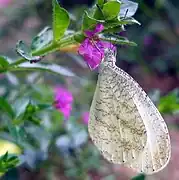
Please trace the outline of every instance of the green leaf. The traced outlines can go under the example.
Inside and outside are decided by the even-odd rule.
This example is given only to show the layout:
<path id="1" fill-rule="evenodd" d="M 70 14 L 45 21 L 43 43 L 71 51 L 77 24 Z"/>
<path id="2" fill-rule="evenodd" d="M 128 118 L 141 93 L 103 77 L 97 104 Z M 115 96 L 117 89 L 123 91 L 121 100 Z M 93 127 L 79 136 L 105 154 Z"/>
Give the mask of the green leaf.
<path id="1" fill-rule="evenodd" d="M 27 120 L 30 121 L 34 124 L 36 125 L 40 125 L 42 121 L 40 121 L 42 120 L 36 117 L 32 116 Z"/>
<path id="2" fill-rule="evenodd" d="M 19 98 L 14 104 L 13 106 L 15 111 L 16 117 L 16 119 L 20 117 L 21 116 L 23 116 L 26 110 L 26 109 L 30 102 L 29 98 L 22 97 L 24 98 Z"/>
<path id="3" fill-rule="evenodd" d="M 99 20 L 105 20 L 105 17 L 103 11 L 102 12 L 103 5 L 101 6 L 97 4 L 95 5 L 97 6 L 93 6 L 93 7 L 90 12 L 91 12 L 93 18 Z"/>
<path id="4" fill-rule="evenodd" d="M 24 68 L 25 71 L 30 70 L 38 70 L 45 71 L 57 74 L 58 75 L 62 75 L 71 77 L 76 76 L 74 73 L 67 68 L 61 66 L 56 64 L 44 64 L 40 63 L 36 64 L 22 63 L 22 64 L 17 67 L 17 68 L 19 67 Z M 21 70 L 22 72 L 22 69 Z"/>
<path id="5" fill-rule="evenodd" d="M 53 31 L 54 41 L 57 41 L 61 39 L 64 35 L 64 34 L 68 27 L 70 23 L 70 18 L 68 12 L 63 8 L 61 8 L 57 1 L 58 0 L 53 0 Z"/>
<path id="6" fill-rule="evenodd" d="M 39 102 L 48 103 L 48 104 L 52 103 L 54 99 L 53 98 L 54 94 L 53 90 L 54 92 L 53 88 L 46 84 L 34 84 L 32 87 L 33 93 L 33 97 L 39 101 Z M 45 95 L 45 96 L 43 95 L 44 93 Z"/>
<path id="7" fill-rule="evenodd" d="M 102 20 L 98 20 L 92 17 L 90 17 L 87 11 L 85 11 L 83 17 L 83 21 L 82 30 L 84 30 L 89 29 L 87 30 L 92 29 L 96 26 L 97 23 L 103 23 L 106 21 Z"/>
<path id="8" fill-rule="evenodd" d="M 38 104 L 36 107 L 36 111 L 39 111 L 51 108 L 53 106 L 50 104 Z"/>
<path id="9" fill-rule="evenodd" d="M 46 27 L 39 33 L 38 34 L 32 41 L 31 46 L 32 51 L 33 50 L 38 50 L 46 46 L 52 42 L 53 38 L 53 32 L 51 28 L 50 27 Z"/>
<path id="10" fill-rule="evenodd" d="M 15 127 L 9 120 L 8 127 L 8 129 L 10 134 L 13 138 L 16 143 L 19 144 L 20 140 L 18 139 L 20 138 L 19 133 L 19 129 L 16 125 Z"/>
<path id="11" fill-rule="evenodd" d="M 18 162 L 16 161 L 18 160 L 19 161 L 16 156 L 13 156 L 9 157 L 10 158 L 6 160 L 10 163 Z"/>
<path id="12" fill-rule="evenodd" d="M 3 173 L 7 172 L 8 170 L 17 166 L 19 162 L 19 161 L 18 157 L 13 155 L 9 155 L 7 151 L 6 154 L 0 157 L 0 172 Z"/>
<path id="13" fill-rule="evenodd" d="M 109 22 L 105 22 L 104 25 L 105 27 L 103 28 L 107 29 L 116 27 L 120 25 L 121 25 L 120 21 L 117 19 L 114 20 Z"/>
<path id="14" fill-rule="evenodd" d="M 103 5 L 103 9 L 102 10 L 106 20 L 111 20 L 118 16 L 118 15 L 120 11 L 120 7 L 121 3 L 117 1 L 109 1 Z"/>
<path id="15" fill-rule="evenodd" d="M 22 136 L 22 131 L 23 127 L 20 127 L 16 125 L 14 125 L 14 120 L 12 121 L 7 121 L 7 126 L 9 131 L 9 135 L 12 135 L 10 136 L 14 139 L 13 140 L 19 147 L 22 146 L 24 140 L 24 136 Z"/>
<path id="16" fill-rule="evenodd" d="M 132 17 L 136 12 L 138 8 L 138 3 L 133 2 L 131 1 L 125 0 L 121 0 L 122 4 L 121 5 L 120 12 L 119 16 L 120 14 L 119 20 L 120 18 L 121 17 Z"/>
<path id="17" fill-rule="evenodd" d="M 35 104 L 30 101 L 26 108 L 25 112 L 26 116 L 32 115 L 36 112 L 37 108 Z"/>
<path id="18" fill-rule="evenodd" d="M 6 57 L 2 56 L 0 56 L 0 68 L 7 68 L 9 64 L 9 63 Z"/>
<path id="19" fill-rule="evenodd" d="M 132 17 L 128 17 L 130 18 L 125 18 L 125 19 L 120 21 L 120 24 L 123 25 L 129 25 L 136 24 L 141 25 L 140 22 L 139 22 L 135 19 Z"/>
<path id="20" fill-rule="evenodd" d="M 44 110 L 48 108 L 52 107 L 52 104 L 38 104 L 35 102 L 31 100 L 32 101 L 25 99 L 23 99 L 24 102 L 22 103 L 23 105 L 21 109 L 21 112 L 16 115 L 16 119 L 13 120 L 13 124 L 19 124 L 24 122 L 25 121 L 30 121 L 37 125 L 39 125 L 41 122 L 41 120 L 36 117 L 36 113 L 42 110 Z M 14 127 L 13 126 L 11 131 L 13 135 L 17 134 L 15 130 L 14 131 Z M 20 130 L 17 132 L 20 133 Z"/>
<path id="21" fill-rule="evenodd" d="M 136 176 L 131 179 L 132 180 L 145 180 L 145 174 L 140 174 Z"/>
<path id="22" fill-rule="evenodd" d="M 103 0 L 97 0 L 97 4 L 100 6 L 104 6 L 103 5 L 105 1 Z"/>
<path id="23" fill-rule="evenodd" d="M 31 49 L 22 41 L 18 41 L 18 43 L 16 45 L 16 49 L 17 53 L 27 60 L 30 61 L 38 61 L 42 58 L 39 56 L 32 56 Z"/>
<path id="24" fill-rule="evenodd" d="M 38 118 L 34 117 L 35 113 L 39 110 L 37 105 L 35 105 L 37 104 L 29 100 L 28 104 L 25 106 L 23 106 L 23 110 L 22 112 L 14 121 L 15 125 L 17 122 L 18 124 L 25 121 L 30 121 L 35 122 L 37 121 L 36 119 Z"/>
<path id="25" fill-rule="evenodd" d="M 85 37 L 83 33 L 77 33 L 77 35 L 76 33 L 74 37 L 75 41 L 76 41 L 80 43 L 85 39 Z"/>
<path id="26" fill-rule="evenodd" d="M 0 56 L 0 73 L 7 71 L 7 70 L 9 63 L 6 57 L 2 56 Z"/>
<path id="27" fill-rule="evenodd" d="M 11 106 L 3 97 L 0 97 L 0 110 L 4 111 L 5 112 L 12 118 L 13 118 L 15 114 L 12 107 Z"/>
<path id="28" fill-rule="evenodd" d="M 21 127 L 19 130 L 19 137 L 21 137 L 21 140 L 25 141 L 27 137 L 27 134 L 24 127 Z M 21 143 L 21 145 L 22 145 L 22 144 Z"/>
<path id="29" fill-rule="evenodd" d="M 107 26 L 103 31 L 103 33 L 118 33 L 126 30 L 122 27 L 124 26 L 119 25 L 117 26 L 112 26 L 114 27 Z"/>
<path id="30" fill-rule="evenodd" d="M 1 160 L 6 161 L 7 161 L 8 157 L 8 150 L 1 158 Z"/>
<path id="31" fill-rule="evenodd" d="M 179 112 L 179 103 L 178 92 L 176 91 L 174 91 L 172 92 L 167 95 L 160 98 L 160 101 L 158 105 L 158 108 L 161 113 L 170 114 L 172 114 L 176 112 Z"/>
<path id="32" fill-rule="evenodd" d="M 100 40 L 101 38 L 102 40 L 112 42 L 113 44 L 126 45 L 133 46 L 137 46 L 137 44 L 135 42 L 131 41 L 130 41 L 127 39 L 123 37 L 117 36 L 119 37 L 115 36 L 116 37 L 112 36 L 114 37 L 111 36 L 110 38 L 101 36 Z"/>

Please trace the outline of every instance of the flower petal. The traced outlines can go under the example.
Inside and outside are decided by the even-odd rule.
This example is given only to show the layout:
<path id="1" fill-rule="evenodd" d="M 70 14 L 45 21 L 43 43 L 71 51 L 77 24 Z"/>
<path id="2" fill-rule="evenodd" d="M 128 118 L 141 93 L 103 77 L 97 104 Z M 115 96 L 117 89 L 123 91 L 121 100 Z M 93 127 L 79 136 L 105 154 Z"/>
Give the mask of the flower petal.
<path id="1" fill-rule="evenodd" d="M 88 30 L 84 31 L 84 32 L 88 38 L 92 38 L 95 34 L 99 33 L 104 30 L 104 28 L 103 24 L 97 24 L 94 30 L 90 31 L 92 30 Z"/>
<path id="2" fill-rule="evenodd" d="M 95 45 L 96 42 L 92 43 L 91 42 L 88 38 L 81 44 L 81 45 L 79 49 L 79 54 L 83 56 L 84 58 L 84 59 L 90 68 L 90 69 L 94 70 L 97 66 L 98 67 L 101 61 L 104 56 L 104 48 L 100 49 L 97 44 Z"/>
<path id="3" fill-rule="evenodd" d="M 89 120 L 89 112 L 83 112 L 82 117 L 82 119 L 83 123 L 87 125 Z"/>
<path id="4" fill-rule="evenodd" d="M 104 28 L 103 24 L 97 24 L 95 29 L 94 32 L 95 34 L 98 33 L 102 32 L 104 29 Z"/>
<path id="5" fill-rule="evenodd" d="M 86 38 L 81 44 L 78 50 L 78 53 L 83 56 L 83 55 L 87 54 L 91 54 L 92 46 L 91 48 L 91 43 L 89 38 Z"/>
<path id="6" fill-rule="evenodd" d="M 66 120 L 67 119 L 68 119 L 70 115 L 72 108 L 73 98 L 72 93 L 65 88 L 60 86 L 56 86 L 58 87 L 55 87 L 54 91 L 55 95 L 54 93 L 55 97 L 54 96 L 55 100 L 55 108 L 59 110 L 61 112 L 62 112 Z"/>
<path id="7" fill-rule="evenodd" d="M 103 48 L 104 49 L 108 48 L 113 50 L 114 52 L 116 49 L 116 45 L 115 47 L 112 43 L 103 41 L 98 41 L 97 44 L 98 47 L 102 49 Z"/>

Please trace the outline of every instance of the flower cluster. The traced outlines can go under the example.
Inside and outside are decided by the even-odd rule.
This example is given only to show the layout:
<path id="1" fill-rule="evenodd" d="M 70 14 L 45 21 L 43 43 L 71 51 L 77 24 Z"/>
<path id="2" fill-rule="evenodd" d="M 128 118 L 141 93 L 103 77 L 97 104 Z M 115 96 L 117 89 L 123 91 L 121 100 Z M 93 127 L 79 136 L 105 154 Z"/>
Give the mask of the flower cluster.
<path id="1" fill-rule="evenodd" d="M 61 87 L 57 87 L 54 89 L 55 95 L 55 105 L 56 109 L 58 109 L 64 116 L 66 120 L 69 118 L 70 114 L 72 109 L 73 97 L 72 93 L 65 88 Z"/>
<path id="2" fill-rule="evenodd" d="M 78 51 L 80 55 L 81 55 L 85 58 L 84 59 L 90 68 L 91 69 L 93 70 L 98 67 L 101 61 L 104 57 L 104 49 L 107 48 L 112 48 L 113 50 L 114 46 L 111 43 L 102 41 L 98 38 L 97 34 L 103 31 L 104 30 L 104 26 L 101 24 L 97 24 L 94 30 L 93 31 L 87 30 L 84 32 L 86 36 L 86 38 L 81 44 Z"/>
<path id="3" fill-rule="evenodd" d="M 72 110 L 73 96 L 71 92 L 65 88 L 60 86 L 58 86 L 54 88 L 54 96 L 55 102 L 54 104 L 55 108 L 59 110 L 63 115 L 66 121 L 67 120 L 68 120 L 70 116 Z M 83 112 L 81 116 L 82 122 L 87 125 L 88 124 L 89 116 L 89 112 Z"/>
<path id="4" fill-rule="evenodd" d="M 82 119 L 83 123 L 87 125 L 89 120 L 89 112 L 83 112 L 82 115 Z"/>
<path id="5" fill-rule="evenodd" d="M 0 0 L 0 8 L 4 8 L 8 6 L 11 2 L 13 0 Z"/>

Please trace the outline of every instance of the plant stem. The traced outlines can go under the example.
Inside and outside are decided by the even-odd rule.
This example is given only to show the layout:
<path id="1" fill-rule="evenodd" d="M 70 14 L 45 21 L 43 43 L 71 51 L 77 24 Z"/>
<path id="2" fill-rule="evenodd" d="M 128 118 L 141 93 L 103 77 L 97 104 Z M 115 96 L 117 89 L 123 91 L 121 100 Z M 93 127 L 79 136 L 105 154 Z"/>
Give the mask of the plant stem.
<path id="1" fill-rule="evenodd" d="M 67 46 L 68 45 L 76 43 L 76 40 L 75 42 L 74 37 L 76 33 L 74 35 L 66 37 L 62 39 L 58 42 L 52 42 L 50 45 L 43 48 L 39 50 L 32 52 L 32 55 L 36 56 L 40 56 L 48 54 L 56 51 L 63 47 Z M 20 64 L 27 61 L 25 58 L 19 58 L 18 60 L 10 64 L 9 67 L 13 68 L 12 67 Z"/>

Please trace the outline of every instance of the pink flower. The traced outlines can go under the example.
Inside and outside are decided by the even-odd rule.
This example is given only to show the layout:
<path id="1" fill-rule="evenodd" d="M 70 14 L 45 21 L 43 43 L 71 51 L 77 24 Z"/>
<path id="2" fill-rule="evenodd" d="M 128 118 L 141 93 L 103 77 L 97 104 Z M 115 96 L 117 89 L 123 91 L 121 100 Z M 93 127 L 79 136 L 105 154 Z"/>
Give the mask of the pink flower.
<path id="1" fill-rule="evenodd" d="M 0 74 L 0 79 L 2 79 L 4 75 L 2 74 Z"/>
<path id="2" fill-rule="evenodd" d="M 93 31 L 87 30 L 86 29 L 85 33 L 88 38 L 92 38 L 98 33 L 102 32 L 104 30 L 104 26 L 101 24 L 97 24 L 94 30 Z"/>
<path id="3" fill-rule="evenodd" d="M 68 119 L 71 113 L 72 108 L 73 98 L 72 93 L 66 89 L 62 87 L 56 87 L 54 91 L 55 95 L 55 105 L 56 109 L 57 109 L 64 115 L 65 119 Z"/>
<path id="4" fill-rule="evenodd" d="M 2 8 L 6 7 L 10 4 L 12 0 L 0 0 L 0 8 Z"/>
<path id="5" fill-rule="evenodd" d="M 82 115 L 82 119 L 83 123 L 87 125 L 89 120 L 89 112 L 83 112 Z"/>
<path id="6" fill-rule="evenodd" d="M 153 42 L 153 37 L 151 36 L 145 36 L 144 39 L 144 45 L 147 46 L 151 45 Z"/>
<path id="7" fill-rule="evenodd" d="M 97 34 L 103 31 L 104 27 L 102 24 L 97 24 L 94 30 L 92 31 L 88 30 L 84 32 L 87 37 L 81 44 L 78 51 L 80 55 L 81 55 L 85 58 L 84 59 L 90 68 L 91 69 L 93 70 L 98 67 L 100 63 L 104 56 L 104 49 L 107 48 L 114 48 L 114 47 L 111 43 L 102 41 L 98 38 Z"/>

